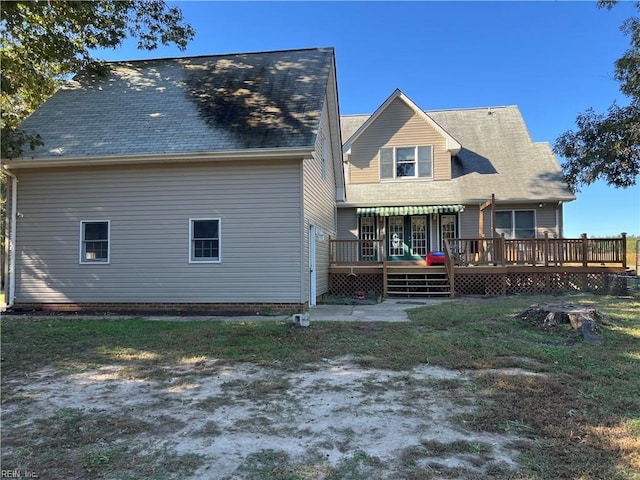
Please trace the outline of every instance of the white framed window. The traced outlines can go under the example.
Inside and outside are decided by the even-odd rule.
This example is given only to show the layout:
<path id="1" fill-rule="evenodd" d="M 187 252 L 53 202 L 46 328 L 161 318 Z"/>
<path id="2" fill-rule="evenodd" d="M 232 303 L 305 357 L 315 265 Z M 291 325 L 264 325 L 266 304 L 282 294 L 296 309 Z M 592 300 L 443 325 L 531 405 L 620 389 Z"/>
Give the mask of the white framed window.
<path id="1" fill-rule="evenodd" d="M 221 220 L 216 218 L 197 218 L 189 220 L 189 236 L 190 240 L 189 253 L 189 263 L 219 263 L 221 260 Z"/>
<path id="2" fill-rule="evenodd" d="M 380 179 L 419 178 L 433 178 L 433 169 L 432 146 L 411 146 L 409 147 L 385 147 L 380 149 L 379 157 L 380 159 Z"/>
<path id="3" fill-rule="evenodd" d="M 505 238 L 510 239 L 522 239 L 535 238 L 536 227 L 534 210 L 512 210 L 510 211 L 497 211 L 495 215 L 496 226 L 496 231 L 498 235 L 504 234 Z"/>
<path id="4" fill-rule="evenodd" d="M 110 220 L 84 220 L 80 222 L 80 264 L 108 264 L 110 261 Z"/>

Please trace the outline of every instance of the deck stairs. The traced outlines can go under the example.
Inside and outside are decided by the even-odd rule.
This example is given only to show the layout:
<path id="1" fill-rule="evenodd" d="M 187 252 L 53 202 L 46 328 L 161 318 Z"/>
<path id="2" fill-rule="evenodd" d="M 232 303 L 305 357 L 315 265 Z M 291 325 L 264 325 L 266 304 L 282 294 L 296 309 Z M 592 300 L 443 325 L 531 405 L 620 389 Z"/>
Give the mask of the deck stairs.
<path id="1" fill-rule="evenodd" d="M 387 295 L 394 296 L 402 296 L 441 297 L 449 297 L 451 293 L 451 286 L 445 267 L 429 267 L 427 268 L 391 268 L 387 269 Z"/>

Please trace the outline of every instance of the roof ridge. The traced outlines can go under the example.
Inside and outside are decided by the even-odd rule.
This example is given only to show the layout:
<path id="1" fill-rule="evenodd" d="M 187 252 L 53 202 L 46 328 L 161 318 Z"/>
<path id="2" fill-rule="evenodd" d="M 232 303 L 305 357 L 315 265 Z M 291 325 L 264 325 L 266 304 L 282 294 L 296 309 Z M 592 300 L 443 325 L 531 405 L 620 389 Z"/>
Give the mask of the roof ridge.
<path id="1" fill-rule="evenodd" d="M 518 104 L 513 104 L 509 105 L 494 106 L 474 107 L 449 108 L 445 109 L 423 110 L 423 112 L 429 114 L 429 113 L 448 112 L 462 111 L 479 110 L 499 109 L 512 108 L 519 108 Z M 358 114 L 341 114 L 341 117 L 370 116 L 373 114 L 371 113 L 360 113 Z"/>
<path id="2" fill-rule="evenodd" d="M 423 110 L 427 113 L 439 112 L 454 111 L 482 110 L 494 109 L 515 108 L 519 108 L 517 104 L 512 104 L 510 105 L 498 105 L 478 107 L 472 107 L 450 108 L 445 109 Z"/>
<path id="3" fill-rule="evenodd" d="M 222 57 L 231 56 L 249 55 L 272 54 L 291 52 L 300 52 L 318 50 L 316 51 L 329 50 L 335 52 L 335 48 L 330 46 L 328 47 L 311 47 L 295 49 L 269 50 L 264 51 L 242 52 L 236 52 L 213 54 L 189 55 L 185 56 L 163 57 L 140 59 L 106 61 L 105 63 L 110 65 L 128 63 L 137 63 L 159 61 L 196 59 Z"/>

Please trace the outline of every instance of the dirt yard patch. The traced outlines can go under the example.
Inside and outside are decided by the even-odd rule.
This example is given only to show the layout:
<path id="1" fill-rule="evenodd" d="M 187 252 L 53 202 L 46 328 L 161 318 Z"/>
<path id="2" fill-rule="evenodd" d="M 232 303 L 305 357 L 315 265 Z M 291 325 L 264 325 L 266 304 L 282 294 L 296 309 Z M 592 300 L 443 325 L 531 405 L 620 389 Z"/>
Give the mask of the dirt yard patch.
<path id="1" fill-rule="evenodd" d="M 41 478 L 165 479 L 170 478 L 260 479 L 348 479 L 513 478 L 517 475 L 516 452 L 525 440 L 512 434 L 481 433 L 465 428 L 464 419 L 478 407 L 472 375 L 424 365 L 405 372 L 364 368 L 345 358 L 317 363 L 296 371 L 244 363 L 222 363 L 195 358 L 173 367 L 162 365 L 144 371 L 116 365 L 84 370 L 80 365 L 68 366 L 76 370 L 62 372 L 48 367 L 28 376 L 5 381 L 2 417 L 2 468 L 37 474 Z"/>

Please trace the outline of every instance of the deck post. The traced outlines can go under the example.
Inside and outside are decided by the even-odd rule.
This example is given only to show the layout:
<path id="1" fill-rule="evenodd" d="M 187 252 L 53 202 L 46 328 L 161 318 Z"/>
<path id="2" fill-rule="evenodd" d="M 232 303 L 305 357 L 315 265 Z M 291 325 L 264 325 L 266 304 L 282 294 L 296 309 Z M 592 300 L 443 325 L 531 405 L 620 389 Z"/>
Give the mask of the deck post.
<path id="1" fill-rule="evenodd" d="M 506 248 L 505 235 L 503 232 L 500 237 L 501 260 L 501 265 L 504 266 L 506 265 L 506 254 L 507 256 Z"/>
<path id="2" fill-rule="evenodd" d="M 582 263 L 584 267 L 588 267 L 588 242 L 587 235 L 588 234 L 585 233 L 581 234 L 582 244 Z"/>
<path id="3" fill-rule="evenodd" d="M 622 241 L 622 265 L 625 270 L 627 269 L 627 235 L 626 231 L 621 233 Z"/>
<path id="4" fill-rule="evenodd" d="M 582 263 L 584 267 L 588 267 L 588 243 L 587 234 L 583 233 L 581 236 L 582 242 Z M 582 291 L 588 291 L 588 275 L 582 275 Z"/>
<path id="5" fill-rule="evenodd" d="M 544 230 L 544 258 L 545 266 L 549 266 L 550 262 L 549 247 L 549 231 Z"/>
<path id="6" fill-rule="evenodd" d="M 387 263 L 386 248 L 386 236 L 383 232 L 382 237 L 382 241 L 380 247 L 380 253 L 382 262 L 383 284 L 383 298 L 387 297 L 388 293 Z"/>

